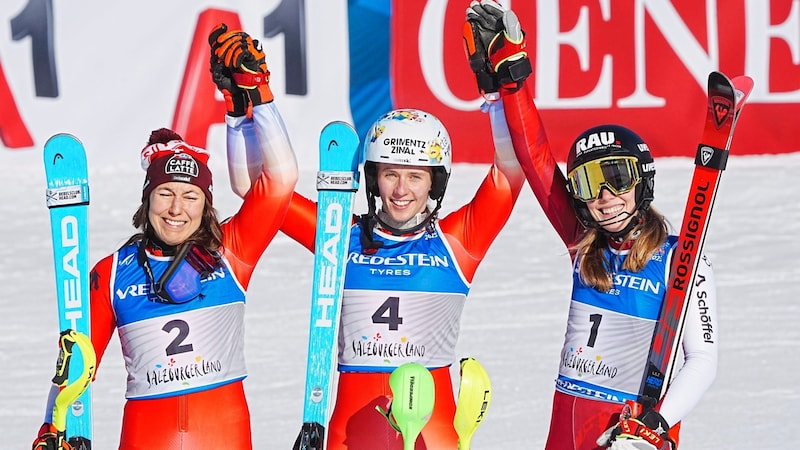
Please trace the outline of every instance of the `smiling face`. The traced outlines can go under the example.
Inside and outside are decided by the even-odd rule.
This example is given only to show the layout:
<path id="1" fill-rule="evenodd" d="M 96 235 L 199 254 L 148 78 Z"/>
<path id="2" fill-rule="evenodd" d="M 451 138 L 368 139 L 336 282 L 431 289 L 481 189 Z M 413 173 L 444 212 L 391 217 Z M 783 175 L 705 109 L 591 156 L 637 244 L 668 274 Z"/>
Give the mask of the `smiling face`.
<path id="1" fill-rule="evenodd" d="M 395 164 L 377 163 L 377 182 L 383 209 L 396 223 L 405 223 L 419 213 L 425 210 L 432 183 L 432 176 L 430 167 L 412 166 Z"/>
<path id="2" fill-rule="evenodd" d="M 205 195 L 199 187 L 188 183 L 178 182 L 167 182 L 158 186 L 150 193 L 149 202 L 148 218 L 153 230 L 158 238 L 166 244 L 176 246 L 187 240 L 201 225 L 205 202 Z"/>
<path id="3" fill-rule="evenodd" d="M 598 199 L 586 202 L 587 207 L 591 215 L 597 223 L 601 225 L 604 230 L 613 233 L 623 230 L 629 223 L 632 219 L 636 208 L 635 189 L 629 191 L 622 194 L 616 195 L 612 194 L 608 189 L 602 188 Z"/>

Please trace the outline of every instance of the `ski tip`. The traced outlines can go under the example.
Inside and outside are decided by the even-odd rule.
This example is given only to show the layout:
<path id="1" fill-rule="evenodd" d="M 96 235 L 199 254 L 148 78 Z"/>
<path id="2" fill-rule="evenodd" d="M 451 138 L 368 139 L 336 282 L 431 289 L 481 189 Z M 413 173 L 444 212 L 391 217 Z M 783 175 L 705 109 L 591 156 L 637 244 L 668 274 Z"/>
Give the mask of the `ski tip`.
<path id="1" fill-rule="evenodd" d="M 53 135 L 46 141 L 45 146 L 61 141 L 68 142 L 66 141 L 71 141 L 82 145 L 81 141 L 77 137 L 72 134 L 68 133 L 58 133 Z"/>
<path id="2" fill-rule="evenodd" d="M 354 127 L 350 124 L 344 121 L 340 121 L 338 120 L 336 121 L 332 121 L 327 124 L 323 127 L 323 131 L 324 130 L 330 127 L 332 128 L 345 127 L 355 132 L 355 131 Z"/>
<path id="3" fill-rule="evenodd" d="M 355 173 L 356 181 L 358 176 L 357 172 L 361 161 L 360 140 L 354 128 L 348 123 L 340 121 L 329 122 L 321 131 L 319 138 L 320 171 L 347 171 Z M 354 190 L 358 189 L 357 182 Z"/>
<path id="4" fill-rule="evenodd" d="M 745 101 L 750 94 L 754 86 L 754 81 L 751 77 L 744 75 L 733 78 L 732 82 L 735 91 L 737 104 Z"/>
<path id="5" fill-rule="evenodd" d="M 353 145 L 358 146 L 360 140 L 353 126 L 346 122 L 342 121 L 332 121 L 324 126 L 320 134 L 320 146 L 330 150 L 331 145 Z"/>
<path id="6" fill-rule="evenodd" d="M 713 71 L 709 74 L 708 81 L 708 93 L 719 92 L 732 91 L 736 104 L 741 104 L 747 99 L 754 85 L 754 81 L 751 77 L 744 75 L 738 76 L 731 78 L 719 71 Z"/>

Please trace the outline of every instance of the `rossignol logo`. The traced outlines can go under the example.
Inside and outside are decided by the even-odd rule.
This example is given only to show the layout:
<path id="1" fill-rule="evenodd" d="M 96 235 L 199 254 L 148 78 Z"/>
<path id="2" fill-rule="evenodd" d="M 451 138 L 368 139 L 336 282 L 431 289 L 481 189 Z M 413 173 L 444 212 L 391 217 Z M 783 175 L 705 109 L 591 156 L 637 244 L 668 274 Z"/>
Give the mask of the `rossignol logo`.
<path id="1" fill-rule="evenodd" d="M 688 209 L 689 213 L 689 218 L 685 232 L 681 236 L 681 246 L 678 257 L 676 261 L 675 276 L 672 282 L 672 287 L 677 291 L 683 293 L 685 290 L 689 281 L 688 276 L 693 269 L 697 254 L 697 250 L 700 248 L 702 235 L 705 229 L 705 222 L 707 215 L 706 210 L 711 199 L 709 190 L 710 188 L 710 183 L 706 181 L 704 185 L 695 186 L 696 190 L 694 196 L 690 199 L 691 205 Z"/>
<path id="2" fill-rule="evenodd" d="M 665 317 L 680 317 L 679 310 L 685 297 L 687 288 L 691 282 L 689 275 L 696 267 L 697 253 L 701 246 L 708 215 L 707 209 L 713 196 L 710 184 L 707 180 L 703 185 L 693 186 L 696 191 L 687 204 L 688 222 L 685 218 L 685 229 L 682 228 L 679 243 L 680 247 L 676 249 L 678 253 L 673 261 L 671 289 L 665 299 L 666 305 L 663 313 Z M 667 343 L 674 342 L 678 328 L 675 323 L 673 326 L 665 328 L 663 335 L 654 336 L 653 348 L 657 356 L 662 357 L 669 351 Z"/>
<path id="3" fill-rule="evenodd" d="M 83 318 L 81 308 L 82 304 L 81 279 L 81 273 L 78 261 L 80 255 L 79 244 L 79 225 L 76 216 L 65 216 L 61 221 L 61 250 L 64 251 L 61 261 L 61 266 L 64 276 L 62 287 L 63 291 L 62 295 L 64 311 L 64 319 L 70 322 L 70 328 L 78 330 L 77 321 Z"/>
<path id="4" fill-rule="evenodd" d="M 730 115 L 733 106 L 729 99 L 721 96 L 715 96 L 711 99 L 713 110 L 713 116 L 715 121 L 715 125 L 717 129 L 721 128 Z"/>
<path id="5" fill-rule="evenodd" d="M 714 155 L 714 150 L 711 148 L 707 146 L 701 146 L 700 151 L 699 149 L 700 154 L 700 158 L 702 165 L 706 166 L 711 160 Z"/>
<path id="6" fill-rule="evenodd" d="M 192 177 L 197 177 L 199 174 L 198 164 L 193 157 L 185 153 L 177 153 L 170 157 L 165 166 L 164 170 L 166 174 L 186 175 Z"/>
<path id="7" fill-rule="evenodd" d="M 575 145 L 576 156 L 580 156 L 584 153 L 600 147 L 605 147 L 615 143 L 615 133 L 612 131 L 604 131 L 590 134 L 588 136 L 577 141 Z"/>
<path id="8" fill-rule="evenodd" d="M 333 307 L 340 276 L 337 255 L 340 242 L 339 235 L 344 222 L 342 204 L 333 202 L 326 206 L 324 213 L 325 226 L 323 231 L 324 241 L 322 249 L 316 249 L 322 252 L 321 266 L 317 276 L 316 284 L 317 304 L 321 311 L 312 312 L 319 315 L 315 322 L 313 326 L 328 328 L 334 325 L 330 317 L 332 312 L 328 310 Z"/>

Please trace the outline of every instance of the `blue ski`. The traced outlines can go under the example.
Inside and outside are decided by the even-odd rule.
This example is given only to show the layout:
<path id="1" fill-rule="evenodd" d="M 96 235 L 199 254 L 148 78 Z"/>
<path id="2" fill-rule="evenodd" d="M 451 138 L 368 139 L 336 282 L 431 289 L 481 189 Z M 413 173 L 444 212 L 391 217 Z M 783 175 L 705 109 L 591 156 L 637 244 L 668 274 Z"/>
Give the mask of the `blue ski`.
<path id="1" fill-rule="evenodd" d="M 349 124 L 339 121 L 328 123 L 321 132 L 319 144 L 320 162 L 317 183 L 318 192 L 314 270 L 310 319 L 303 419 L 301 431 L 294 445 L 294 450 L 321 450 L 325 448 L 325 433 L 331 409 L 333 382 L 336 365 L 339 320 L 347 254 L 349 243 L 353 201 L 359 186 L 359 176 L 358 167 L 360 159 L 358 135 Z"/>
<path id="2" fill-rule="evenodd" d="M 90 336 L 89 302 L 88 223 L 89 188 L 86 157 L 84 147 L 78 139 L 68 134 L 57 134 L 49 139 L 44 146 L 43 157 L 47 182 L 46 203 L 50 213 L 58 309 L 59 331 L 71 329 Z M 85 391 L 67 408 L 66 435 L 69 442 L 74 444 L 76 449 L 89 449 L 92 436 L 91 392 L 88 386 Z M 84 360 L 79 348 L 75 346 L 70 365 L 68 384 L 75 382 L 84 371 Z"/>

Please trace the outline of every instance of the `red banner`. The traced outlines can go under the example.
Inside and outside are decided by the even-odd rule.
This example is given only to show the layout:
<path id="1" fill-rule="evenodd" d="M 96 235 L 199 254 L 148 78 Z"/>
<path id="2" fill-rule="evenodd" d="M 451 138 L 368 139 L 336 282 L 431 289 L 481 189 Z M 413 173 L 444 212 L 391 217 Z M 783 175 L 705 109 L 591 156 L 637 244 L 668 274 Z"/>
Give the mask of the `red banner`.
<path id="1" fill-rule="evenodd" d="M 603 123 L 616 123 L 633 129 L 647 141 L 655 156 L 694 156 L 705 118 L 706 83 L 709 72 L 719 70 L 731 77 L 744 74 L 753 78 L 756 84 L 738 126 L 731 150 L 736 154 L 782 153 L 800 150 L 789 134 L 800 111 L 800 5 L 789 0 L 754 1 L 736 0 L 698 2 L 694 0 L 553 0 L 541 1 L 511 2 L 526 33 L 534 74 L 529 78 L 554 151 L 561 161 L 574 138 L 585 129 Z M 421 108 L 440 117 L 452 135 L 455 160 L 465 162 L 490 162 L 492 147 L 488 117 L 477 110 L 480 104 L 473 76 L 467 64 L 460 37 L 467 2 L 417 1 L 392 2 L 392 93 L 395 106 Z"/>

